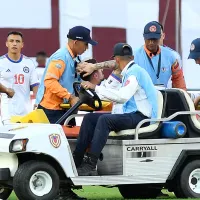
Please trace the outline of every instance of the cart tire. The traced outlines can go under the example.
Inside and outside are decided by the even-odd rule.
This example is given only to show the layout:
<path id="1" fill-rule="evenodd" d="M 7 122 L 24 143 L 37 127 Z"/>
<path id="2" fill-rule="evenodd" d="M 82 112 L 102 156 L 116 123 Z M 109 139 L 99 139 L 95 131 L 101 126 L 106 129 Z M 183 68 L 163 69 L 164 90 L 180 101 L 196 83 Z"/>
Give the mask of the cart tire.
<path id="1" fill-rule="evenodd" d="M 127 199 L 141 199 L 145 198 L 146 199 L 151 198 L 155 198 L 160 194 L 162 187 L 160 186 L 155 186 L 148 184 L 141 184 L 137 185 L 122 185 L 118 186 L 118 188 L 122 196 Z"/>
<path id="2" fill-rule="evenodd" d="M 200 198 L 200 160 L 194 160 L 189 162 L 188 162 L 183 169 L 177 181 L 179 183 L 176 188 L 174 192 L 177 197 L 180 198 Z"/>
<path id="3" fill-rule="evenodd" d="M 7 200 L 5 199 L 9 199 L 8 198 L 12 192 L 12 189 L 8 188 L 0 188 L 0 199 Z"/>
<path id="4" fill-rule="evenodd" d="M 175 185 L 174 183 L 175 187 L 174 186 L 173 191 L 176 197 L 179 198 L 185 198 L 185 194 L 184 196 L 182 189 L 180 185 L 180 174 L 175 180 Z"/>
<path id="5" fill-rule="evenodd" d="M 59 189 L 59 177 L 56 171 L 52 166 L 45 162 L 35 161 L 29 161 L 20 165 L 14 176 L 13 181 L 13 188 L 17 197 L 20 199 L 27 200 L 48 200 L 53 199 L 57 196 Z"/>

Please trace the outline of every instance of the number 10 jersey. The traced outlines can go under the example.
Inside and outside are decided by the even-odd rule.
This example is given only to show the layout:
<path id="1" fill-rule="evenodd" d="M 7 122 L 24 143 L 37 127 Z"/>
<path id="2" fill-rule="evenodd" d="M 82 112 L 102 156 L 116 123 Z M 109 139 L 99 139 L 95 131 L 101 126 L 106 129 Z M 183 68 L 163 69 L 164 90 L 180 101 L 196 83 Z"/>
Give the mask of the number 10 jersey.
<path id="1" fill-rule="evenodd" d="M 8 98 L 6 94 L 1 93 L 1 113 L 2 121 L 7 120 L 9 120 L 11 116 L 19 115 L 21 116 L 25 115 L 29 112 L 31 111 L 30 94 L 30 87 L 33 87 L 39 85 L 39 83 L 37 73 L 35 69 L 35 65 L 31 59 L 23 55 L 22 54 L 20 58 L 18 61 L 14 61 L 9 58 L 7 54 L 1 57 L 0 58 L 0 83 L 9 88 L 13 88 L 15 92 L 13 98 Z"/>

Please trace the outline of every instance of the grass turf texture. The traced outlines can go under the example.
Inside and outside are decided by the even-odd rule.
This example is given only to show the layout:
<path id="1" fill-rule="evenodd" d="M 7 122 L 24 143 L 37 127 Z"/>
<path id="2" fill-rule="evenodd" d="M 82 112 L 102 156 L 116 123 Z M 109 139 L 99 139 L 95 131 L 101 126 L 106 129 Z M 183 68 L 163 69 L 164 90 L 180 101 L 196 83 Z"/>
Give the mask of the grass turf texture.
<path id="1" fill-rule="evenodd" d="M 114 188 L 108 188 L 96 186 L 86 186 L 85 188 L 84 186 L 82 190 L 73 190 L 79 195 L 88 198 L 88 200 L 96 200 L 94 199 L 101 200 L 119 200 L 123 199 L 123 198 L 116 187 Z M 173 193 L 169 193 L 165 190 L 163 190 L 163 194 L 164 193 L 169 195 L 169 197 L 162 197 L 156 198 L 160 200 L 169 199 L 176 199 L 176 198 Z M 13 193 L 8 200 L 18 200 L 14 193 Z M 180 199 L 178 200 L 182 200 L 184 199 Z M 196 199 L 196 200 L 200 200 L 200 199 Z"/>

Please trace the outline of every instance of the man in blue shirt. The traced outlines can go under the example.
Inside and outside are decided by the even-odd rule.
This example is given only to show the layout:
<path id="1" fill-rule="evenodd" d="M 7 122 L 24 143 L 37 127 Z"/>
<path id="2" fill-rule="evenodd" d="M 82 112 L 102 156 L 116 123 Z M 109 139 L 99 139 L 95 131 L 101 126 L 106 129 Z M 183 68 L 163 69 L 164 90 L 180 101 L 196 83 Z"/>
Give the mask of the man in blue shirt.
<path id="1" fill-rule="evenodd" d="M 200 38 L 196 38 L 196 39 L 192 41 L 190 48 L 190 53 L 188 57 L 188 59 L 192 59 L 195 60 L 196 64 L 200 65 Z M 200 94 L 198 93 L 192 93 L 191 96 L 192 100 L 193 99 L 195 106 L 196 110 L 198 106 L 200 101 Z"/>
<path id="2" fill-rule="evenodd" d="M 190 48 L 190 53 L 188 57 L 188 59 L 194 59 L 196 63 L 196 64 L 200 65 L 200 38 L 196 38 L 196 39 L 192 41 Z"/>
<path id="3" fill-rule="evenodd" d="M 182 69 L 180 65 L 173 52 L 168 48 L 163 47 L 159 46 L 161 35 L 161 28 L 159 24 L 155 22 L 149 22 L 144 28 L 144 35 L 145 45 L 142 46 L 134 52 L 134 61 L 148 72 L 152 80 L 155 85 L 164 85 L 166 88 L 171 78 L 173 88 L 180 88 L 186 90 L 186 86 L 184 78 Z M 111 69 L 116 68 L 116 63 L 114 59 L 109 61 L 105 61 L 100 63 L 93 64 L 85 63 L 80 63 L 77 68 L 79 73 L 84 72 L 86 76 L 90 74 L 95 70 L 108 68 Z"/>
<path id="4" fill-rule="evenodd" d="M 95 45 L 98 43 L 93 40 L 90 35 L 90 31 L 88 28 L 81 26 L 75 26 L 69 30 L 67 37 L 68 37 L 68 41 L 66 47 L 58 49 L 57 51 L 50 56 L 46 65 L 38 90 L 36 100 L 36 104 L 38 105 L 38 109 L 43 109 L 48 118 L 51 123 L 56 123 L 58 119 L 62 117 L 66 111 L 61 108 L 60 104 L 64 102 L 68 102 L 72 107 L 78 100 L 78 98 L 74 96 L 73 82 L 76 81 L 76 65 L 80 60 L 79 55 L 83 54 L 88 48 L 88 44 Z M 74 120 L 72 120 L 70 125 L 74 125 Z"/>
<path id="5" fill-rule="evenodd" d="M 90 88 L 95 90 L 96 92 L 101 94 L 105 97 L 111 100 L 120 104 L 122 106 L 118 110 L 118 114 L 113 114 L 91 113 L 87 114 L 84 118 L 81 127 L 76 147 L 74 152 L 74 156 L 75 162 L 79 176 L 92 176 L 97 175 L 96 165 L 101 152 L 105 145 L 110 131 L 115 131 L 117 132 L 121 130 L 132 129 L 136 128 L 137 124 L 142 120 L 148 118 L 157 118 L 157 91 L 154 86 L 150 77 L 147 72 L 133 61 L 132 49 L 130 45 L 123 43 L 117 43 L 114 48 L 114 54 L 113 56 L 118 67 L 121 71 L 122 77 L 122 84 L 121 88 L 117 90 L 115 89 L 107 88 L 103 86 L 95 86 Z M 88 157 L 83 162 L 83 157 L 85 152 L 90 144 L 90 149 L 88 153 Z M 81 85 L 85 88 L 85 82 Z"/>
<path id="6" fill-rule="evenodd" d="M 186 90 L 185 80 L 184 80 L 182 68 L 180 67 L 179 63 L 171 49 L 161 46 L 160 45 L 160 41 L 162 33 L 162 30 L 160 25 L 156 22 L 150 22 L 144 27 L 144 31 L 143 35 L 145 42 L 145 44 L 134 52 L 134 56 L 135 62 L 145 69 L 146 69 L 149 74 L 151 77 L 154 84 L 163 85 L 167 87 L 171 77 L 172 84 L 172 87 L 176 88 L 180 88 Z"/>
<path id="7" fill-rule="evenodd" d="M 160 25 L 161 29 L 161 36 L 160 40 L 159 45 L 167 48 L 172 51 L 175 57 L 178 61 L 179 64 L 182 68 L 182 62 L 180 54 L 176 51 L 168 46 L 167 46 L 164 44 L 164 40 L 166 36 L 164 30 L 164 28 L 162 24 L 156 21 L 152 21 Z"/>

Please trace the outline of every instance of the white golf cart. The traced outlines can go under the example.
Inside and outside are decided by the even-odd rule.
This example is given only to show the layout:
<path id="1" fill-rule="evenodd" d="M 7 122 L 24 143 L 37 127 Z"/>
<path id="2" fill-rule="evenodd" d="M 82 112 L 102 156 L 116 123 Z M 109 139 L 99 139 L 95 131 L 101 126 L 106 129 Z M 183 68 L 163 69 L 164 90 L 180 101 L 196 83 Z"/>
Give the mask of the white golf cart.
<path id="1" fill-rule="evenodd" d="M 15 123 L 0 127 L 0 199 L 7 199 L 11 192 L 14 191 L 20 200 L 53 200 L 58 193 L 59 188 L 62 185 L 71 187 L 89 185 L 114 186 L 118 187 L 120 192 L 124 198 L 156 198 L 163 187 L 174 192 L 177 197 L 200 197 L 200 123 L 196 118 L 196 112 L 193 103 L 188 94 L 182 90 L 176 89 L 168 89 L 158 92 L 159 115 L 157 122 L 145 127 L 140 127 L 148 120 L 145 120 L 138 124 L 136 129 L 110 133 L 108 141 L 102 152 L 102 156 L 98 164 L 98 170 L 99 176 L 92 176 L 86 177 L 77 175 L 77 171 L 72 156 L 78 134 L 78 128 L 63 127 L 59 124 L 37 123 Z M 184 137 L 175 139 L 171 138 L 163 138 L 161 133 L 163 121 L 171 121 L 179 121 L 185 124 L 187 129 Z M 69 116 L 80 104 L 85 103 L 92 107 L 95 107 L 95 100 L 99 101 L 98 109 L 101 107 L 100 102 L 97 96 L 92 93 L 82 90 L 80 93 L 80 101 L 76 106 L 71 108 L 64 117 Z M 72 115 L 65 120 L 65 126 L 70 119 L 79 115 Z"/>

